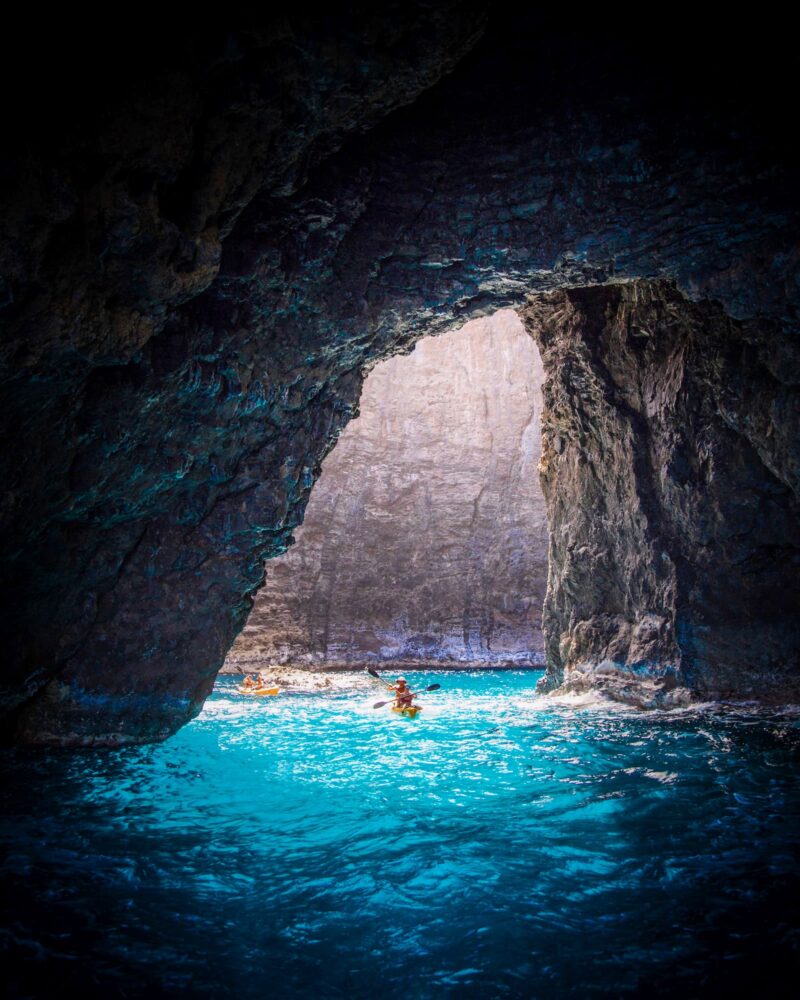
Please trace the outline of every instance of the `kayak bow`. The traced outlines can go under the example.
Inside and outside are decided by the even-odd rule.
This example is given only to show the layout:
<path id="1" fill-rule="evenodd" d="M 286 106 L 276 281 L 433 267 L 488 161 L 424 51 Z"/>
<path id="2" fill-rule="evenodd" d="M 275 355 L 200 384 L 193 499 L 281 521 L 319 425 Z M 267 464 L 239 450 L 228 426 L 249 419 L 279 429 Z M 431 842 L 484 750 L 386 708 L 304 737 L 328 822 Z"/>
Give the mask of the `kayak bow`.
<path id="1" fill-rule="evenodd" d="M 391 711 L 405 718 L 415 719 L 422 709 L 422 706 L 413 705 L 401 707 L 397 706 L 392 706 Z"/>

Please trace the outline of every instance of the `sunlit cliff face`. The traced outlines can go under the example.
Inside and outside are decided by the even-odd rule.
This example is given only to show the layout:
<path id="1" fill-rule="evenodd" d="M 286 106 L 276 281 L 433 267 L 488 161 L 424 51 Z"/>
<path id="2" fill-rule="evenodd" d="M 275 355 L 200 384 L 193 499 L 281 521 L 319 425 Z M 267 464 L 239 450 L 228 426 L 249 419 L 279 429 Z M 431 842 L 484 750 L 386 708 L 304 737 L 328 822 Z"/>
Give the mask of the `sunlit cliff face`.
<path id="1" fill-rule="evenodd" d="M 420 341 L 409 356 L 397 356 L 375 367 L 364 383 L 358 416 L 348 424 L 323 466 L 292 549 L 268 564 L 267 577 L 246 626 L 225 662 L 231 667 L 251 661 L 286 662 L 301 665 L 365 665 L 388 661 L 482 665 L 543 662 L 541 615 L 547 580 L 547 531 L 545 505 L 539 480 L 542 369 L 537 347 L 514 312 L 506 310 L 445 335 Z"/>
<path id="2" fill-rule="evenodd" d="M 471 3 L 441 9 L 409 3 L 360 22 L 284 17 L 267 28 L 182 34 L 110 72 L 95 103 L 60 79 L 46 121 L 10 136 L 2 244 L 2 506 L 3 707 L 6 733 L 13 739 L 58 743 L 118 743 L 162 738 L 198 712 L 263 580 L 265 561 L 287 550 L 325 456 L 357 407 L 364 373 L 381 360 L 476 317 L 513 305 L 541 345 L 546 373 L 544 455 L 551 534 L 551 578 L 543 624 L 550 682 L 611 683 L 619 697 L 652 683 L 656 702 L 672 692 L 785 697 L 796 685 L 798 438 L 797 185 L 773 97 L 782 91 L 730 45 L 668 30 L 660 41 L 557 30 L 533 16 L 509 26 Z"/>

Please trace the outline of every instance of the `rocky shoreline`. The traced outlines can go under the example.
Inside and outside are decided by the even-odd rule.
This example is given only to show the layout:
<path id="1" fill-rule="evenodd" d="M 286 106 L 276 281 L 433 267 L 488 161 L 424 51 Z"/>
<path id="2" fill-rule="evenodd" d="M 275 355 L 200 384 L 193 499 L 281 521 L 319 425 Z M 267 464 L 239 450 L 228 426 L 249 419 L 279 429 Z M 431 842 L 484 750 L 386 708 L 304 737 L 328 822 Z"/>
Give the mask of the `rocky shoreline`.
<path id="1" fill-rule="evenodd" d="M 476 662 L 393 661 L 365 664 L 343 663 L 333 662 L 312 667 L 278 664 L 263 659 L 251 658 L 228 660 L 219 676 L 243 676 L 254 673 L 260 673 L 269 678 L 276 678 L 280 675 L 295 676 L 304 676 L 349 673 L 367 673 L 367 668 L 372 667 L 388 677 L 406 671 L 434 670 L 444 672 L 477 672 L 491 670 L 517 671 L 522 670 L 541 671 L 545 669 L 545 663 L 528 660 L 523 662 L 504 661 L 496 663 Z"/>
<path id="2" fill-rule="evenodd" d="M 323 668 L 313 669 L 274 665 L 263 661 L 241 661 L 238 671 L 232 664 L 226 664 L 226 668 L 219 676 L 243 676 L 259 673 L 267 686 L 279 686 L 283 692 L 300 693 L 322 691 L 374 689 L 378 693 L 381 688 L 380 681 L 369 675 L 365 669 L 354 665 L 327 665 Z M 389 670 L 385 664 L 380 666 L 381 677 L 388 684 L 400 673 L 434 668 L 437 672 L 465 673 L 486 670 L 542 670 L 544 666 L 536 667 L 507 664 L 499 667 L 492 665 L 457 667 L 453 665 L 446 667 L 429 663 L 412 665 L 407 664 L 400 668 L 395 665 Z"/>

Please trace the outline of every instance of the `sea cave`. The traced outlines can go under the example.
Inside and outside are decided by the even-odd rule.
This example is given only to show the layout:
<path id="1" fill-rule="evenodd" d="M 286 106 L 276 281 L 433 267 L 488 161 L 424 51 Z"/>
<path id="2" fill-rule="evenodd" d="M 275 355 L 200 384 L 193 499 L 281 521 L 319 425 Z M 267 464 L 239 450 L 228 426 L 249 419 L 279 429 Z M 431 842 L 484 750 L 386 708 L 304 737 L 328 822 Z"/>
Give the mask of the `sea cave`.
<path id="1" fill-rule="evenodd" d="M 779 970 L 797 962 L 800 819 L 800 388 L 797 159 L 789 129 L 795 54 L 773 26 L 672 17 L 655 35 L 628 18 L 578 17 L 455 0 L 221 16 L 217 23 L 141 19 L 102 40 L 76 14 L 41 25 L 21 13 L 5 32 L 2 76 L 9 103 L 2 160 L 2 504 L 0 508 L 3 668 L 0 709 L 4 779 L 2 947 L 10 996 L 103 995 L 518 997 L 713 997 L 733 989 L 791 991 Z M 391 716 L 403 672 L 419 697 L 420 717 Z M 240 679 L 258 668 L 278 694 L 254 698 Z"/>

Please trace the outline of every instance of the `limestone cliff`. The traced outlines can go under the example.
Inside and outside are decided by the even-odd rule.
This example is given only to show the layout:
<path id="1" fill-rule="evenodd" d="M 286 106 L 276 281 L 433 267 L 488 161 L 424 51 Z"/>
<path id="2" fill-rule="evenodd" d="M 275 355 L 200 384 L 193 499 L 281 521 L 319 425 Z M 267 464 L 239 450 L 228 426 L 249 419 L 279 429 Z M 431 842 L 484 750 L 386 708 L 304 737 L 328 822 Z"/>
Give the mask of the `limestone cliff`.
<path id="1" fill-rule="evenodd" d="M 292 548 L 268 564 L 266 580 L 247 623 L 225 662 L 230 669 L 255 660 L 329 666 L 389 661 L 476 664 L 543 662 L 540 622 L 547 577 L 547 518 L 538 475 L 542 370 L 537 348 L 514 312 L 506 310 L 445 335 L 420 341 L 410 355 L 395 357 L 375 367 L 363 385 L 359 416 L 348 424 L 323 465 Z"/>

